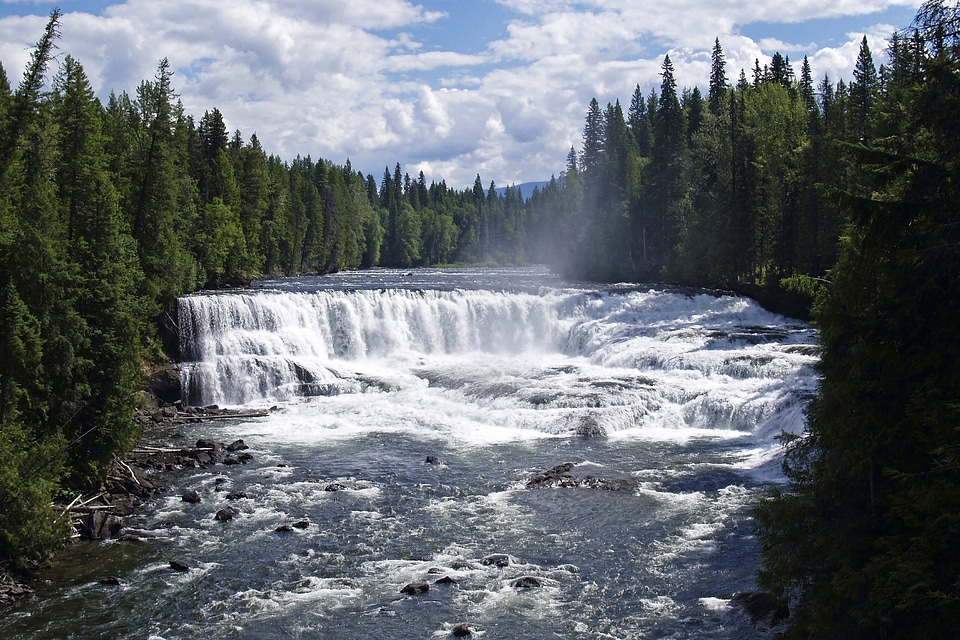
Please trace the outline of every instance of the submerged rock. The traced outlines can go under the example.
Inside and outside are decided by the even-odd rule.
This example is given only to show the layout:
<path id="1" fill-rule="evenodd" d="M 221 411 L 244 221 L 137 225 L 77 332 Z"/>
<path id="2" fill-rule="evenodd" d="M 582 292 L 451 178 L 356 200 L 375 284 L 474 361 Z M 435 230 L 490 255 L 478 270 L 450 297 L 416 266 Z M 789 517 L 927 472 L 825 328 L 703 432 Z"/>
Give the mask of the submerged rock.
<path id="1" fill-rule="evenodd" d="M 451 630 L 451 635 L 458 637 L 468 637 L 472 635 L 471 629 L 465 624 L 459 624 Z"/>
<path id="2" fill-rule="evenodd" d="M 171 560 L 169 563 L 170 568 L 178 572 L 186 572 L 190 571 L 190 567 L 184 563 L 176 560 Z"/>
<path id="3" fill-rule="evenodd" d="M 577 435 L 586 438 L 598 438 L 608 436 L 605 426 L 601 425 L 595 416 L 587 416 L 581 420 L 580 424 L 576 427 L 575 431 Z"/>
<path id="4" fill-rule="evenodd" d="M 417 595 L 425 593 L 429 591 L 429 585 L 426 583 L 411 583 L 404 586 L 399 592 L 410 595 Z"/>
<path id="5" fill-rule="evenodd" d="M 618 491 L 633 490 L 634 484 L 630 479 L 611 479 L 590 475 L 579 478 L 572 473 L 576 465 L 570 462 L 566 462 L 538 474 L 528 481 L 526 485 L 527 489 L 538 489 L 562 487 L 567 488 L 583 487 Z"/>
<path id="6" fill-rule="evenodd" d="M 488 566 L 505 567 L 509 566 L 511 563 L 511 557 L 506 554 L 491 554 L 481 559 L 481 564 Z"/>
<path id="7" fill-rule="evenodd" d="M 16 600 L 33 594 L 33 590 L 25 584 L 16 582 L 4 575 L 0 573 L 0 605 L 5 605 L 13 602 Z"/>
<path id="8" fill-rule="evenodd" d="M 215 515 L 215 519 L 218 521 L 225 522 L 233 519 L 238 512 L 230 506 L 224 508 L 219 510 Z"/>
<path id="9" fill-rule="evenodd" d="M 248 447 L 242 439 L 239 439 L 226 446 L 226 450 L 229 452 L 234 452 L 249 449 L 249 445 Z"/>
<path id="10" fill-rule="evenodd" d="M 536 577 L 530 576 L 523 576 L 513 581 L 511 584 L 514 588 L 537 588 L 542 587 L 542 581 Z"/>

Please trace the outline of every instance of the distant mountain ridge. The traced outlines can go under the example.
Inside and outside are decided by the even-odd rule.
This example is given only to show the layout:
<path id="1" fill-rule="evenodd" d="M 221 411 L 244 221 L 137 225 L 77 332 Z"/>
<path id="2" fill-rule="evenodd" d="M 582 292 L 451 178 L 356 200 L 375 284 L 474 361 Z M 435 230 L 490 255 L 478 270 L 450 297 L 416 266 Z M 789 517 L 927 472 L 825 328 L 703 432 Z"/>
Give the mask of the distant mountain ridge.
<path id="1" fill-rule="evenodd" d="M 510 187 L 518 189 L 522 199 L 526 200 L 532 196 L 534 189 L 542 189 L 549 184 L 549 181 L 537 181 L 535 182 L 528 182 L 517 185 L 510 185 Z M 496 193 L 502 196 L 508 187 L 500 187 L 496 189 Z"/>

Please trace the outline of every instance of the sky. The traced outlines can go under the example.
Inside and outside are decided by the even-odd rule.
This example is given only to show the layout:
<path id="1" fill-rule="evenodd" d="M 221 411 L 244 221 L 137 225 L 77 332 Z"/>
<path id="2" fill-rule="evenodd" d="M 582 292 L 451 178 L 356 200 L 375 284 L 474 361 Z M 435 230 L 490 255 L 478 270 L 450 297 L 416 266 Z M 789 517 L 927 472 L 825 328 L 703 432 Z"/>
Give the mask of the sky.
<path id="1" fill-rule="evenodd" d="M 809 58 L 815 79 L 850 79 L 864 35 L 878 67 L 893 31 L 911 25 L 919 0 L 506 0 L 66 0 L 56 4 L 34 0 L 0 0 L 0 61 L 15 88 L 54 5 L 62 11 L 59 55 L 69 54 L 81 63 L 95 92 L 104 102 L 111 92 L 135 94 L 140 81 L 154 78 L 159 61 L 166 56 L 174 72 L 173 86 L 188 113 L 198 120 L 206 110 L 220 109 L 229 132 L 239 130 L 245 142 L 255 133 L 265 151 L 288 161 L 300 155 L 345 164 L 379 179 L 397 164 L 414 178 L 423 170 L 428 182 L 444 180 L 450 188 L 470 188 L 478 174 L 484 185 L 504 186 L 544 180 L 563 171 L 570 147 L 580 149 L 585 116 L 592 97 L 604 105 L 619 100 L 625 112 L 638 84 L 645 95 L 659 88 L 664 54 L 669 54 L 679 89 L 697 86 L 706 94 L 714 39 L 719 39 L 727 62 L 727 78 L 734 83 L 743 68 L 750 78 L 755 59 L 763 65 L 778 51 L 798 67 L 805 55 Z"/>

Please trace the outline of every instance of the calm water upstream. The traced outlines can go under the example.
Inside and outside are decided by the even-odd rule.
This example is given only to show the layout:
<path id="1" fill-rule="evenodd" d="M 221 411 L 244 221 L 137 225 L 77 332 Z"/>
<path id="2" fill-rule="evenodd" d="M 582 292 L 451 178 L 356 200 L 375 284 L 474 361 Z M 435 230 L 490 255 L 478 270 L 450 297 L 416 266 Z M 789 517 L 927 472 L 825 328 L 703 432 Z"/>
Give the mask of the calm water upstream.
<path id="1" fill-rule="evenodd" d="M 462 623 L 483 638 L 761 638 L 743 615 L 727 609 L 723 597 L 755 588 L 756 544 L 751 532 L 750 506 L 771 483 L 780 481 L 777 433 L 802 429 L 803 409 L 815 389 L 815 334 L 807 325 L 768 313 L 748 299 L 697 291 L 565 283 L 541 269 L 465 269 L 367 272 L 261 283 L 246 291 L 188 296 L 179 302 L 185 389 L 192 403 L 272 410 L 268 417 L 190 425 L 175 434 L 147 434 L 150 444 L 180 446 L 203 436 L 226 442 L 243 437 L 255 458 L 249 464 L 177 471 L 166 477 L 167 491 L 126 522 L 144 541 L 86 544 L 67 550 L 37 587 L 38 597 L 4 613 L 0 626 L 4 638 L 325 638 L 442 638 Z M 564 462 L 574 462 L 573 475 L 629 481 L 629 489 L 571 488 L 528 489 L 525 484 L 539 472 Z M 213 514 L 229 504 L 240 512 L 231 522 L 217 522 Z M 431 585 L 424 595 L 402 595 L 401 588 L 416 581 Z M 180 496 L 189 489 L 200 491 L 202 502 L 188 505 Z M 277 526 L 307 521 L 306 528 L 278 534 Z M 515 587 L 515 579 L 537 577 L 540 587 Z M 169 569 L 171 559 L 192 567 L 182 574 Z M 119 587 L 100 584 L 107 575 L 121 578 Z M 484 563 L 490 554 L 504 554 L 508 561 Z M 228 501 L 230 491 L 243 491 L 248 498 Z"/>

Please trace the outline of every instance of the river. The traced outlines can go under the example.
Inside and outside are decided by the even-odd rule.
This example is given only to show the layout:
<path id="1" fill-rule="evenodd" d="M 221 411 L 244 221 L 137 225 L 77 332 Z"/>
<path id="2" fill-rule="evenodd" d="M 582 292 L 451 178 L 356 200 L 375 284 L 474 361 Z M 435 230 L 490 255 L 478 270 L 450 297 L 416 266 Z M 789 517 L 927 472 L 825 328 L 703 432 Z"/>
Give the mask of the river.
<path id="1" fill-rule="evenodd" d="M 767 312 L 749 299 L 715 292 L 633 285 L 601 286 L 565 282 L 543 269 L 475 269 L 353 272 L 321 277 L 258 282 L 248 290 L 191 295 L 179 301 L 184 390 L 192 403 L 271 411 L 267 417 L 225 420 L 145 435 L 150 444 L 179 447 L 202 436 L 228 442 L 241 438 L 251 447 L 249 464 L 170 471 L 166 490 L 125 522 L 143 541 L 82 544 L 65 551 L 36 585 L 37 597 L 6 612 L 0 630 L 7 638 L 251 638 L 443 638 L 463 624 L 477 637 L 595 639 L 766 637 L 725 601 L 735 592 L 755 590 L 757 548 L 749 508 L 771 485 L 780 482 L 778 433 L 802 431 L 805 406 L 815 391 L 815 333 L 808 325 Z M 598 478 L 591 486 L 528 488 L 529 480 L 563 462 L 575 478 Z M 239 512 L 230 522 L 216 521 L 214 514 L 229 504 Z M 430 585 L 426 594 L 400 593 L 410 582 Z M 198 490 L 202 502 L 190 505 L 180 498 L 187 490 Z M 170 559 L 191 567 L 185 573 L 170 569 Z M 119 577 L 119 585 L 100 583 L 106 576 Z"/>

